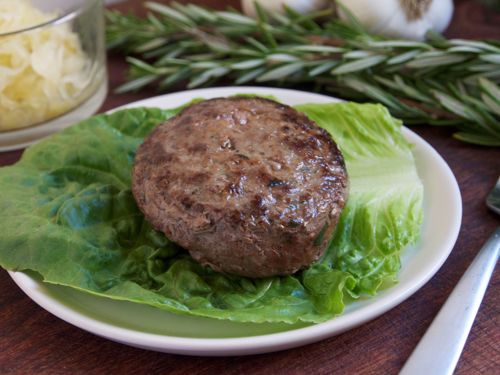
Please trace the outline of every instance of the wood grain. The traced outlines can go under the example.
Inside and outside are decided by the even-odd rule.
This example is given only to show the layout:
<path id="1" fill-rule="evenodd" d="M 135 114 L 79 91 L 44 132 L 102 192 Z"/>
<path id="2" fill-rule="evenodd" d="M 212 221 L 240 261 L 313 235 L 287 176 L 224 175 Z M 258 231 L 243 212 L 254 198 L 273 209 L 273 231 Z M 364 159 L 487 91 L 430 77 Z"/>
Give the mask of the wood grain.
<path id="1" fill-rule="evenodd" d="M 354 330 L 318 343 L 282 352 L 243 357 L 204 358 L 172 355 L 135 349 L 100 338 L 70 325 L 43 310 L 20 291 L 4 270 L 0 271 L 0 375 L 115 374 L 235 374 L 396 374 L 487 237 L 500 222 L 499 218 L 485 208 L 484 199 L 500 173 L 500 150 L 467 145 L 451 139 L 449 129 L 421 126 L 412 128 L 433 146 L 448 162 L 459 183 L 463 201 L 463 222 L 458 241 L 451 255 L 435 277 L 409 299 L 382 316 Z M 499 291 L 500 275 L 498 270 L 494 275 L 455 373 L 461 375 L 500 374 L 500 336 L 499 321 L 500 295 Z M 448 31 L 449 36 L 468 38 L 500 38 L 500 16 L 472 1 L 456 1 L 456 10 L 453 23 Z M 157 94 L 152 89 L 135 94 L 117 95 L 110 93 L 101 111 Z M 122 57 L 111 55 L 108 62 L 111 90 L 123 81 L 125 66 Z M 11 165 L 20 157 L 21 151 L 0 154 L 0 165 Z M 196 1 L 220 8 L 228 4 L 237 7 L 238 1 Z M 122 9 L 140 9 L 140 1 L 132 1 L 118 6 Z"/>

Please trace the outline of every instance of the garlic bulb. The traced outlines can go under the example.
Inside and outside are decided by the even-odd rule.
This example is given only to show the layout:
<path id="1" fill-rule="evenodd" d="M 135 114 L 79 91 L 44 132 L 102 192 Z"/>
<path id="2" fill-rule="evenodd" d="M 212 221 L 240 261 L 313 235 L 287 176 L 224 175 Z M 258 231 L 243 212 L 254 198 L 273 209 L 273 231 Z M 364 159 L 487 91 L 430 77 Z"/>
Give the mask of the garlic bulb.
<path id="1" fill-rule="evenodd" d="M 420 40 L 424 39 L 425 33 L 429 30 L 440 32 L 444 31 L 450 22 L 453 11 L 453 0 L 345 0 L 337 0 L 349 10 L 365 27 L 369 31 L 391 37 L 397 37 Z M 339 17 L 346 19 L 346 14 L 339 8 Z"/>
<path id="2" fill-rule="evenodd" d="M 331 1 L 327 0 L 257 0 L 262 9 L 268 12 L 278 12 L 283 13 L 284 5 L 300 13 L 309 13 L 314 11 L 323 9 L 327 8 Z M 256 17 L 256 13 L 255 4 L 256 0 L 242 0 L 241 5 L 244 13 L 252 17 Z"/>

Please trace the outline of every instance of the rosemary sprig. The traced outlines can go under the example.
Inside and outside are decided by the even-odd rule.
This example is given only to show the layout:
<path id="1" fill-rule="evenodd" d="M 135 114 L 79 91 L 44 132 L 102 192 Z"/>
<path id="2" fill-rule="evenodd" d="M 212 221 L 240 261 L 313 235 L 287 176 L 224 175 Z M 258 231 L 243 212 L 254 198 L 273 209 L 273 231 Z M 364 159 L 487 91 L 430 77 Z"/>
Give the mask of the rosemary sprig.
<path id="1" fill-rule="evenodd" d="M 146 6 L 151 12 L 145 19 L 108 11 L 107 39 L 109 48 L 120 48 L 132 56 L 126 58 L 130 65 L 129 81 L 117 89 L 121 92 L 136 90 L 154 82 L 164 91 L 173 85 L 186 82 L 189 88 L 212 84 L 221 79 L 239 84 L 257 82 L 290 85 L 301 83 L 314 83 L 318 88 L 335 93 L 339 97 L 380 102 L 389 108 L 393 115 L 402 119 L 408 124 L 427 124 L 457 127 L 458 131 L 453 135 L 459 140 L 484 146 L 500 146 L 500 43 L 494 41 L 448 40 L 437 34 L 429 34 L 426 42 L 403 40 L 391 40 L 367 33 L 355 21 L 347 24 L 335 19 L 320 24 L 317 20 L 324 18 L 326 11 L 305 16 L 287 8 L 286 15 L 268 14 L 259 9 L 260 18 L 255 20 L 235 11 L 215 11 L 191 4 L 185 5 L 174 3 L 169 6 L 147 1 Z"/>

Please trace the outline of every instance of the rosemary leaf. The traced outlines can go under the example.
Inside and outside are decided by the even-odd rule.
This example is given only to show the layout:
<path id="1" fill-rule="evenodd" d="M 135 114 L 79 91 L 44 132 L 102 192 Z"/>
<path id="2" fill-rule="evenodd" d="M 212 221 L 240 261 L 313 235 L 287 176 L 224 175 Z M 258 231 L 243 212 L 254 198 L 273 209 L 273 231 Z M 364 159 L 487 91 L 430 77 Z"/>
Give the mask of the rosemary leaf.
<path id="1" fill-rule="evenodd" d="M 434 32 L 428 32 L 426 41 L 393 40 L 366 32 L 353 17 L 346 23 L 331 17 L 331 9 L 307 15 L 285 8 L 285 14 L 269 14 L 260 8 L 257 21 L 235 10 L 217 11 L 191 4 L 185 5 L 173 3 L 169 6 L 147 1 L 146 6 L 151 13 L 142 18 L 113 11 L 107 11 L 107 37 L 108 47 L 122 50 L 128 56 L 127 61 L 130 65 L 129 81 L 118 88 L 119 92 L 138 90 L 150 84 L 157 84 L 163 91 L 175 84 L 187 84 L 190 88 L 215 83 L 220 79 L 237 84 L 253 82 L 266 82 L 289 86 L 299 83 L 308 83 L 317 88 L 347 99 L 378 102 L 387 106 L 393 115 L 399 117 L 408 124 L 428 124 L 438 126 L 454 126 L 459 130 L 453 136 L 459 140 L 485 146 L 500 146 L 500 43 L 492 41 L 449 40 Z"/>

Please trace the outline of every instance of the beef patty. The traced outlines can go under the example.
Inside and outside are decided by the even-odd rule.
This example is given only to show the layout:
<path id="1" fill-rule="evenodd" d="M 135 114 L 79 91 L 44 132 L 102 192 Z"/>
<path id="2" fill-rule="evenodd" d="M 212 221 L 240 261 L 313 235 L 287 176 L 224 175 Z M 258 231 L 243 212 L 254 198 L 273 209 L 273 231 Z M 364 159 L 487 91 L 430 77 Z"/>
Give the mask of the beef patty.
<path id="1" fill-rule="evenodd" d="M 149 222 L 170 239 L 188 250 L 195 260 L 217 271 L 250 277 L 264 277 L 290 274 L 308 266 L 324 253 L 347 198 L 348 190 L 348 179 L 342 155 L 329 134 L 303 114 L 286 105 L 262 98 L 232 97 L 207 100 L 194 104 L 156 128 L 138 149 L 133 172 L 133 193 L 140 208 Z"/>

